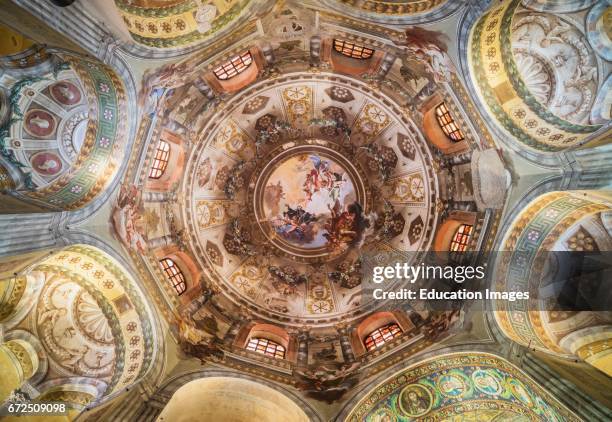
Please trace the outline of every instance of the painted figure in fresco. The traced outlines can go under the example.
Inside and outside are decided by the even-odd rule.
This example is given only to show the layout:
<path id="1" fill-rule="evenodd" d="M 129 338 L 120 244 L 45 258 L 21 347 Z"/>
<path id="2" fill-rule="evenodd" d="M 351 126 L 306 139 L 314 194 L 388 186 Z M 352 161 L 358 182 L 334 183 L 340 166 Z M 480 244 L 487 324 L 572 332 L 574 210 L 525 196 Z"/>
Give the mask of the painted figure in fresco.
<path id="1" fill-rule="evenodd" d="M 121 187 L 117 197 L 117 202 L 112 214 L 112 222 L 114 228 L 122 242 L 128 247 L 143 254 L 146 250 L 147 244 L 144 234 L 144 219 L 140 207 L 140 197 L 138 188 L 132 184 L 129 188 L 125 185 Z"/>
<path id="2" fill-rule="evenodd" d="M 450 74 L 455 72 L 454 66 L 447 52 L 447 47 L 444 34 L 438 31 L 429 30 L 416 26 L 406 28 L 404 39 L 397 43 L 405 47 L 408 53 L 414 56 L 425 64 L 428 70 L 433 76 L 435 81 L 439 83 L 450 80 Z"/>
<path id="3" fill-rule="evenodd" d="M 282 217 L 273 220 L 273 226 L 276 232 L 285 239 L 300 242 L 311 242 L 314 238 L 317 232 L 317 228 L 315 224 L 318 218 L 316 215 L 306 211 L 298 204 L 296 208 L 286 205 L 287 210 L 283 212 Z"/>
<path id="4" fill-rule="evenodd" d="M 266 207 L 268 207 L 273 215 L 278 215 L 280 212 L 280 201 L 285 198 L 284 188 L 279 180 L 276 184 L 270 184 L 266 186 L 264 193 L 264 203 Z"/>
<path id="5" fill-rule="evenodd" d="M 331 213 L 331 217 L 324 227 L 327 232 L 323 235 L 327 240 L 327 245 L 332 251 L 341 249 L 347 245 L 351 246 L 356 244 L 361 241 L 361 237 L 370 224 L 368 219 L 364 215 L 362 206 L 357 201 L 347 206 L 345 211 L 341 211 L 341 205 L 337 199 L 333 207 L 328 207 Z"/>
<path id="6" fill-rule="evenodd" d="M 339 173 L 331 171 L 330 164 L 328 160 L 322 160 L 318 155 L 310 155 L 309 157 L 312 162 L 313 167 L 306 177 L 306 181 L 304 183 L 304 190 L 308 201 L 312 200 L 312 195 L 322 189 L 328 190 L 330 197 L 334 200 L 338 198 L 340 187 L 344 181 L 344 176 Z"/>
<path id="7" fill-rule="evenodd" d="M 212 179 L 213 167 L 209 156 L 200 164 L 197 173 L 198 186 L 204 188 L 209 189 L 209 183 Z"/>

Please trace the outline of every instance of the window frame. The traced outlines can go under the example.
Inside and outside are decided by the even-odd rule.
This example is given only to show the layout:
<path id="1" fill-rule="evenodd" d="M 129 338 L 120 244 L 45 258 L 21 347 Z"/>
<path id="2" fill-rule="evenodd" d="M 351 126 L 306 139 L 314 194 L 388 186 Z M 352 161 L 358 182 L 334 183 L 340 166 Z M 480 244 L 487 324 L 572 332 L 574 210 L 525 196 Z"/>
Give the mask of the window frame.
<path id="1" fill-rule="evenodd" d="M 448 139 L 454 142 L 460 142 L 464 140 L 465 136 L 463 132 L 452 115 L 445 102 L 443 101 L 435 107 L 434 111 L 438 124 Z"/>
<path id="2" fill-rule="evenodd" d="M 232 79 L 245 71 L 253 64 L 253 57 L 250 51 L 247 50 L 234 56 L 227 61 L 213 69 L 213 73 L 218 80 L 225 81 Z"/>
<path id="3" fill-rule="evenodd" d="M 170 149 L 170 143 L 162 139 L 160 139 L 153 158 L 153 162 L 150 168 L 149 173 L 149 178 L 156 180 L 160 179 L 165 173 L 169 164 L 171 147 Z"/>
<path id="4" fill-rule="evenodd" d="M 161 259 L 160 258 L 159 263 L 164 274 L 176 292 L 178 296 L 182 295 L 187 289 L 187 285 L 186 278 L 180 267 L 178 265 L 171 257 L 165 257 Z M 173 271 L 173 269 L 177 271 Z"/>
<path id="5" fill-rule="evenodd" d="M 395 322 L 391 322 L 377 328 L 373 330 L 367 335 L 365 337 L 363 341 L 364 346 L 367 352 L 377 349 L 396 338 L 400 336 L 403 332 L 400 326 Z"/>
<path id="6" fill-rule="evenodd" d="M 369 48 L 363 45 L 357 44 L 351 41 L 344 40 L 340 39 L 333 39 L 333 47 L 336 52 L 343 55 L 343 56 L 359 60 L 367 60 L 371 58 L 374 54 L 375 50 Z"/>
<path id="7" fill-rule="evenodd" d="M 465 252 L 470 242 L 473 232 L 473 225 L 462 223 L 457 229 L 453 235 L 450 246 L 449 248 L 450 252 Z M 467 228 L 467 233 L 464 232 Z"/>
<path id="8" fill-rule="evenodd" d="M 286 348 L 281 344 L 275 341 L 268 338 L 262 337 L 250 337 L 244 349 L 261 354 L 268 357 L 279 359 L 285 359 L 286 353 Z M 260 349 L 260 345 L 262 346 Z"/>

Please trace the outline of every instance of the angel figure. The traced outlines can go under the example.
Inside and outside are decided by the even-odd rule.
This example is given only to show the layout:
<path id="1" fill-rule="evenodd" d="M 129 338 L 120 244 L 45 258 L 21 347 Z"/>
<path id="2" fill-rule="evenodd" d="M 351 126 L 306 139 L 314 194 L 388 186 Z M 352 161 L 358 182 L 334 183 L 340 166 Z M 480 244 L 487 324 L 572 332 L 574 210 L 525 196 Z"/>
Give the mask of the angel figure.
<path id="1" fill-rule="evenodd" d="M 450 80 L 450 74 L 456 72 L 453 64 L 448 54 L 446 40 L 447 36 L 438 31 L 429 30 L 418 26 L 406 28 L 403 39 L 395 43 L 404 46 L 406 51 L 424 63 L 428 71 L 433 75 L 435 82 L 440 83 Z"/>

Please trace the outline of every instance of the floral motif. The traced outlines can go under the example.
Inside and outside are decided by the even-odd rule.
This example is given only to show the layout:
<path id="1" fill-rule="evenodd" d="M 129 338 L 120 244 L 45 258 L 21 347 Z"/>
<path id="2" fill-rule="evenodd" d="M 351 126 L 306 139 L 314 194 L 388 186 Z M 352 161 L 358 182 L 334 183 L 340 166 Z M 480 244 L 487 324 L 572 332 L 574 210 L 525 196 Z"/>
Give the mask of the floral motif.
<path id="1" fill-rule="evenodd" d="M 101 147 L 106 148 L 110 145 L 110 140 L 106 137 L 101 137 L 99 143 Z"/>
<path id="2" fill-rule="evenodd" d="M 519 50 L 514 52 L 515 59 L 518 70 L 529 91 L 540 103 L 545 104 L 549 102 L 551 94 L 551 79 L 544 64 L 534 56 Z"/>
<path id="3" fill-rule="evenodd" d="M 541 234 L 540 232 L 534 230 L 530 230 L 527 235 L 527 238 L 531 241 L 537 241 L 539 238 Z"/>

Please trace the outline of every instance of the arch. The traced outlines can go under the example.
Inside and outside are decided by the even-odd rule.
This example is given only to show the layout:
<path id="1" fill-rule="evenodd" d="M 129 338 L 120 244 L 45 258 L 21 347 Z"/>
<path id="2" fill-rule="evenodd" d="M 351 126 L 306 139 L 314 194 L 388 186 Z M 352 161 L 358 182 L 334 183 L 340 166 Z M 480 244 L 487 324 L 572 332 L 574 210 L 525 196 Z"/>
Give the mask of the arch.
<path id="1" fill-rule="evenodd" d="M 503 358 L 490 353 L 478 352 L 455 352 L 436 356 L 416 363 L 395 373 L 360 397 L 357 403 L 349 403 L 342 419 L 350 422 L 380 418 L 396 419 L 405 418 L 425 418 L 435 420 L 449 419 L 468 420 L 472 417 L 500 420 L 506 418 L 524 420 L 536 419 L 578 421 L 578 417 L 530 378 L 519 368 Z"/>
<path id="2" fill-rule="evenodd" d="M 151 398 L 150 401 L 157 409 L 159 403 L 165 407 L 178 390 L 183 386 L 195 381 L 203 380 L 211 378 L 215 379 L 232 380 L 240 380 L 259 385 L 266 388 L 267 392 L 279 394 L 283 401 L 288 400 L 304 413 L 311 422 L 319 422 L 323 420 L 312 406 L 298 394 L 293 390 L 263 378 L 258 378 L 245 374 L 225 369 L 209 369 L 211 368 L 179 374 L 167 380 Z M 226 415 L 218 420 L 223 420 L 227 419 L 227 413 Z M 167 421 L 171 419 L 164 419 Z"/>
<path id="3" fill-rule="evenodd" d="M 21 330 L 7 331 L 5 338 L 12 342 L 28 342 L 44 371 L 34 369 L 28 378 L 31 385 L 42 394 L 36 400 L 43 400 L 48 396 L 64 402 L 78 414 L 86 404 L 108 400 L 139 381 L 147 374 L 157 353 L 156 320 L 136 282 L 122 264 L 98 248 L 84 245 L 73 245 L 38 257 L 34 260 L 25 260 L 15 279 L 22 280 L 24 285 L 20 290 L 26 294 L 8 296 L 17 300 L 18 312 L 9 312 L 9 317 L 1 321 L 5 329 L 18 324 L 36 336 Z M 61 325 L 62 333 L 57 335 L 57 329 Z M 22 313 L 21 306 L 28 311 Z M 19 290 L 12 286 L 11 291 Z"/>
<path id="4" fill-rule="evenodd" d="M 6 116 L 0 116 L 0 138 L 4 145 L 0 152 L 0 172 L 3 189 L 1 193 L 0 213 L 42 212 L 80 209 L 90 203 L 109 187 L 119 171 L 124 150 L 129 141 L 126 132 L 128 121 L 126 91 L 124 84 L 113 69 L 96 60 L 66 52 L 51 52 L 36 44 L 21 53 L 0 58 L 4 67 L 15 69 L 0 78 L 0 84 L 6 91 L 0 89 L 0 102 L 5 103 L 7 97 L 12 98 Z"/>
<path id="5" fill-rule="evenodd" d="M 600 121 L 590 121 L 591 110 L 596 106 L 597 92 L 604 77 L 598 58 L 586 39 L 583 26 L 560 14 L 530 10 L 525 4 L 533 4 L 514 0 L 505 0 L 488 11 L 472 28 L 468 48 L 469 72 L 482 102 L 493 119 L 523 147 L 542 152 L 556 152 L 583 145 L 589 147 L 588 142 L 602 126 Z M 551 28 L 561 26 L 567 28 L 562 37 L 544 41 Z M 578 74 L 590 76 L 577 84 L 573 79 Z M 564 62 L 560 63 L 557 51 L 565 50 Z M 568 89 L 554 90 L 554 86 L 564 86 Z M 529 46 L 538 46 L 535 50 Z M 562 95 L 565 101 L 560 101 Z"/>
<path id="6" fill-rule="evenodd" d="M 565 287 L 559 286 L 555 289 L 547 288 L 559 271 L 571 270 L 571 255 L 550 254 L 549 251 L 587 251 L 608 250 L 611 241 L 609 216 L 612 210 L 612 194 L 608 191 L 569 191 L 543 194 L 530 202 L 514 219 L 502 241 L 501 250 L 504 251 L 496 262 L 495 290 L 530 291 L 530 300 L 513 302 L 495 301 L 492 305 L 497 325 L 506 336 L 520 344 L 560 357 L 571 358 L 578 357 L 609 375 L 612 374 L 612 349 L 609 345 L 612 334 L 612 320 L 607 313 L 579 310 L 563 311 L 574 307 L 552 307 L 546 303 L 564 303 L 567 299 L 562 297 Z M 575 291 L 573 301 L 580 294 Z"/>

